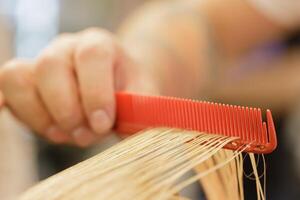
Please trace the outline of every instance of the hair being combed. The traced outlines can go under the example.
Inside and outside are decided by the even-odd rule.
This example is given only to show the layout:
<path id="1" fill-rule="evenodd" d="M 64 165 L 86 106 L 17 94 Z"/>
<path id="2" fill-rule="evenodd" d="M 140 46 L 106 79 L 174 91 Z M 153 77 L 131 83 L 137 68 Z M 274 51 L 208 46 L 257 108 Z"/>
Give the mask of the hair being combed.
<path id="1" fill-rule="evenodd" d="M 243 158 L 241 152 L 245 147 L 235 151 L 221 149 L 227 144 L 235 140 L 236 138 L 175 129 L 157 128 L 139 133 L 117 144 L 105 151 L 62 172 L 49 178 L 32 188 L 22 195 L 20 199 L 25 200 L 42 200 L 46 199 L 51 200 L 100 199 L 121 200 L 140 200 L 153 199 L 157 200 L 186 199 L 178 195 L 185 188 L 199 179 L 208 200 L 214 200 L 220 199 L 229 200 L 240 200 L 244 199 L 243 187 Z M 250 158 L 253 166 L 257 187 L 258 199 L 264 199 L 263 189 L 261 186 L 256 168 L 254 155 L 250 154 Z M 188 172 L 195 169 L 197 173 L 189 177 L 183 176 Z"/>

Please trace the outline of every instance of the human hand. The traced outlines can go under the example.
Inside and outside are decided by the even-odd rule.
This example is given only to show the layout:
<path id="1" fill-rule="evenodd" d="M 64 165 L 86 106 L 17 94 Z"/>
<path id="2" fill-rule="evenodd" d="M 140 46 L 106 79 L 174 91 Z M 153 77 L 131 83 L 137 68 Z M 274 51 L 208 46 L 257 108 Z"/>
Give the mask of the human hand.
<path id="1" fill-rule="evenodd" d="M 117 41 L 112 34 L 104 30 L 92 28 L 75 34 L 64 34 L 58 37 L 33 61 L 15 60 L 10 61 L 0 68 L 0 91 L 2 91 L 6 104 L 15 116 L 39 134 L 55 143 L 67 143 L 76 144 L 80 146 L 88 146 L 103 137 L 113 127 L 115 116 L 115 92 L 119 90 L 143 90 L 143 86 L 148 80 L 147 75 L 143 71 L 127 53 Z M 0 107 L 3 99 L 0 95 Z"/>

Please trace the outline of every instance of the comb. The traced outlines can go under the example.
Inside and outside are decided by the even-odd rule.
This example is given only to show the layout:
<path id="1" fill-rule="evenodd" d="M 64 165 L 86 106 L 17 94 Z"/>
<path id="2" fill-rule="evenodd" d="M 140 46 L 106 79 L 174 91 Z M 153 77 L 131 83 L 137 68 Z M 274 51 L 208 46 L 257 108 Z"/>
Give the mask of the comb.
<path id="1" fill-rule="evenodd" d="M 157 96 L 146 96 L 122 92 L 116 94 L 117 113 L 115 126 L 115 130 L 120 134 L 124 136 L 130 135 L 144 129 L 152 127 L 168 127 L 185 129 L 233 137 L 237 137 L 238 139 L 226 145 L 225 148 L 231 149 L 235 150 L 242 146 L 247 146 L 244 152 L 261 153 L 270 153 L 276 148 L 277 144 L 276 133 L 271 111 L 267 109 L 266 113 L 267 123 L 262 121 L 262 116 L 261 109 L 238 106 L 228 105 L 203 101 L 198 101 L 171 97 Z"/>

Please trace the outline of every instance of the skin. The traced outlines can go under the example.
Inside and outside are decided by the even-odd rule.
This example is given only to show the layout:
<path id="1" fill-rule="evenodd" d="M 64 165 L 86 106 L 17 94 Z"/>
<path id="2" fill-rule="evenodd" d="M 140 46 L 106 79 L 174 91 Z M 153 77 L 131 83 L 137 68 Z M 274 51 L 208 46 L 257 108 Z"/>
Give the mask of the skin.
<path id="1" fill-rule="evenodd" d="M 82 147 L 90 145 L 100 140 L 110 131 L 114 123 L 115 115 L 115 100 L 114 95 L 116 91 L 124 90 L 142 93 L 168 95 L 192 98 L 210 97 L 214 99 L 222 99 L 224 92 L 222 85 L 228 79 L 225 75 L 219 77 L 218 82 L 213 82 L 210 77 L 210 61 L 206 53 L 210 43 L 206 35 L 207 27 L 202 23 L 191 13 L 195 13 L 205 17 L 214 33 L 214 39 L 217 44 L 218 51 L 225 57 L 224 63 L 231 63 L 258 45 L 270 41 L 279 39 L 294 28 L 286 28 L 269 20 L 242 0 L 230 0 L 225 4 L 220 0 L 199 1 L 157 2 L 146 5 L 124 22 L 120 29 L 120 33 L 116 35 L 99 28 L 91 28 L 78 33 L 60 35 L 45 48 L 36 59 L 28 61 L 15 59 L 7 62 L 0 70 L 0 105 L 6 105 L 16 117 L 41 136 L 60 144 L 75 144 Z M 236 83 L 229 83 L 225 85 L 231 89 L 232 95 L 227 100 L 233 99 L 243 93 L 243 88 L 236 87 Z M 224 75 L 230 69 L 230 65 L 225 64 L 220 70 Z M 250 30 L 245 28 L 246 24 L 251 24 Z M 236 13 L 233 18 L 232 12 Z"/>

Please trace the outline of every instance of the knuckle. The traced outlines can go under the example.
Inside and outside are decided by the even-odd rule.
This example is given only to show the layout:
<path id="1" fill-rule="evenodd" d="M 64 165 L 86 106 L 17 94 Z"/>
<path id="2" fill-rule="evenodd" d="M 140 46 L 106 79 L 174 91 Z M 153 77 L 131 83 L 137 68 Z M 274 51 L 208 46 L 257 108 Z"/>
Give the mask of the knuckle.
<path id="1" fill-rule="evenodd" d="M 69 44 L 72 44 L 76 36 L 75 34 L 71 33 L 63 33 L 59 35 L 51 42 L 51 43 L 48 47 L 48 48 L 51 47 L 58 47 L 65 46 Z"/>
<path id="2" fill-rule="evenodd" d="M 36 65 L 38 69 L 42 68 L 43 69 L 44 67 L 51 66 L 55 65 L 57 62 L 55 56 L 51 54 L 48 54 L 44 55 L 38 58 L 36 64 Z"/>
<path id="3" fill-rule="evenodd" d="M 100 58 L 108 58 L 112 57 L 112 48 L 110 44 L 86 44 L 80 47 L 79 47 L 75 55 L 75 60 L 78 62 L 83 62 L 88 61 L 96 57 L 99 59 Z"/>
<path id="4" fill-rule="evenodd" d="M 41 56 L 37 59 L 35 69 L 36 67 L 36 73 L 38 74 L 42 73 L 43 74 L 45 70 L 46 70 L 53 67 L 61 65 L 61 61 L 59 60 L 55 54 L 51 53 L 47 53 L 47 54 Z"/>
<path id="5" fill-rule="evenodd" d="M 71 111 L 66 111 L 64 112 L 59 112 L 57 115 L 56 119 L 58 124 L 65 130 L 71 130 L 75 128 L 77 126 L 81 124 L 82 120 L 81 115 L 79 113 L 75 113 Z"/>
<path id="6" fill-rule="evenodd" d="M 71 38 L 75 35 L 71 33 L 60 33 L 62 34 L 58 35 L 56 39 L 59 40 L 63 40 Z"/>
<path id="7" fill-rule="evenodd" d="M 82 31 L 83 34 L 107 34 L 110 33 L 106 30 L 102 28 L 96 27 L 90 27 Z"/>
<path id="8" fill-rule="evenodd" d="M 20 88 L 25 88 L 31 86 L 32 86 L 32 78 L 31 74 L 29 70 L 22 62 L 18 61 L 9 61 L 8 63 L 4 65 L 4 66 L 1 70 L 1 78 L 0 76 L 1 87 L 10 86 L 8 87 L 12 86 Z"/>

